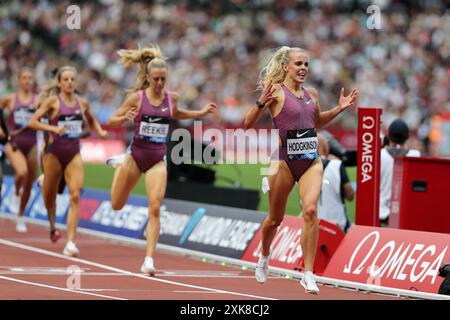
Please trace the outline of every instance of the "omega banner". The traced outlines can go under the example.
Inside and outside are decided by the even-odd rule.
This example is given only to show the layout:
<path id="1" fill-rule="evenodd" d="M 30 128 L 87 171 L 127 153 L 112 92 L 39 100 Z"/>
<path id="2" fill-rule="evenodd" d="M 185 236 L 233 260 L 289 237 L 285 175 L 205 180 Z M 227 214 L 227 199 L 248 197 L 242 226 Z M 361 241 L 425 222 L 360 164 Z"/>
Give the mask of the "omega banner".
<path id="1" fill-rule="evenodd" d="M 303 270 L 304 266 L 303 255 L 301 245 L 301 235 L 303 224 L 303 219 L 298 217 L 290 216 L 286 215 L 275 236 L 271 245 L 272 251 L 270 262 L 270 266 L 293 270 Z M 314 267 L 314 272 L 321 275 L 345 236 L 342 230 L 334 224 L 321 219 L 319 221 L 319 234 L 318 245 Z M 260 228 L 249 244 L 241 259 L 246 261 L 257 262 L 261 249 L 261 243 L 262 231 Z"/>
<path id="2" fill-rule="evenodd" d="M 449 234 L 427 232 L 362 226 L 353 226 L 348 233 L 331 259 L 323 275 L 327 277 L 387 287 L 433 293 L 437 294 L 443 278 L 439 276 L 439 268 L 444 263 L 450 263 L 449 251 L 450 239 Z"/>
<path id="3" fill-rule="evenodd" d="M 356 214 L 356 225 L 379 226 L 379 203 L 380 181 L 380 152 L 381 148 L 380 129 L 382 109 L 378 108 L 372 108 L 360 107 L 358 110 L 358 124 L 357 163 L 357 181 Z"/>

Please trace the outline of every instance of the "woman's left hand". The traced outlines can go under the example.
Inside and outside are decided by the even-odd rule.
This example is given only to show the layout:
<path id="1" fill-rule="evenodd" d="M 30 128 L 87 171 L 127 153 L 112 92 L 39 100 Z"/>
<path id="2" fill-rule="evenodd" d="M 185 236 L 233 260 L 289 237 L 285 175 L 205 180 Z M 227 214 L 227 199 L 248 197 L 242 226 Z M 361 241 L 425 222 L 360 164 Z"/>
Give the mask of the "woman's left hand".
<path id="1" fill-rule="evenodd" d="M 209 103 L 203 107 L 201 111 L 202 116 L 205 116 L 210 113 L 215 113 L 217 109 L 217 105 L 214 103 Z"/>
<path id="2" fill-rule="evenodd" d="M 343 111 L 349 107 L 354 105 L 355 102 L 358 95 L 358 90 L 354 88 L 348 96 L 344 96 L 344 88 L 342 88 L 340 93 L 339 102 L 339 110 L 342 111 Z"/>
<path id="3" fill-rule="evenodd" d="M 98 133 L 101 138 L 107 138 L 108 136 L 108 132 L 105 130 L 101 129 Z"/>

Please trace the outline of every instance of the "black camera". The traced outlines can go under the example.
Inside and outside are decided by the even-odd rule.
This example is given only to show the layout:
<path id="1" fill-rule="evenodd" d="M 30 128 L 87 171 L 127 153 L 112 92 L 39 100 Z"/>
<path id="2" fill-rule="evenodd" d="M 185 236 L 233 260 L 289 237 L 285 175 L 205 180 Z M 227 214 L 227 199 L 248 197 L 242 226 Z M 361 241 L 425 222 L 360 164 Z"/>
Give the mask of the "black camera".
<path id="1" fill-rule="evenodd" d="M 450 295 L 450 264 L 443 264 L 439 269 L 439 276 L 443 277 L 444 279 L 440 286 L 438 293 L 441 294 L 446 295 Z"/>
<path id="2" fill-rule="evenodd" d="M 448 276 L 450 273 L 450 264 L 443 264 L 439 269 L 439 276 L 444 277 L 444 278 Z"/>
<path id="3" fill-rule="evenodd" d="M 345 166 L 349 167 L 353 167 L 357 165 L 357 151 L 355 150 L 346 150 L 336 138 L 329 132 L 325 130 L 324 130 L 320 133 L 328 140 L 329 146 L 329 153 L 339 158 L 343 162 Z"/>

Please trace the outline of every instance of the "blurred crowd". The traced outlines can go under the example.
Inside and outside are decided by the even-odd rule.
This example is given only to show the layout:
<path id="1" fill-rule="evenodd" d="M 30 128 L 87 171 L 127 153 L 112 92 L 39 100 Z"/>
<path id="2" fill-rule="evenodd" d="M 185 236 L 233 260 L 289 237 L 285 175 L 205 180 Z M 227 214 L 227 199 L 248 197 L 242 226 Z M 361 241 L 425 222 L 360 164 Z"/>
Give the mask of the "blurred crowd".
<path id="1" fill-rule="evenodd" d="M 260 93 L 256 89 L 259 72 L 273 50 L 283 45 L 303 47 L 309 51 L 311 62 L 307 85 L 318 88 L 322 109 L 326 110 L 337 104 L 340 88 L 360 88 L 359 105 L 383 107 L 385 127 L 393 118 L 402 117 L 414 132 L 430 115 L 450 110 L 448 78 L 447 72 L 450 53 L 450 14 L 445 9 L 445 1 L 376 1 L 264 0 L 242 1 L 126 1 L 122 0 L 78 1 L 81 12 L 81 29 L 72 31 L 66 27 L 67 9 L 72 1 L 22 1 L 14 0 L 1 5 L 0 13 L 0 96 L 14 89 L 16 68 L 25 64 L 35 68 L 38 86 L 46 82 L 52 69 L 65 64 L 75 65 L 79 72 L 79 89 L 89 100 L 99 120 L 103 122 L 118 108 L 128 88 L 134 83 L 136 71 L 118 65 L 116 51 L 122 48 L 136 48 L 151 43 L 158 43 L 169 62 L 168 89 L 179 92 L 182 108 L 197 109 L 210 100 L 216 101 L 220 107 L 220 119 L 210 117 L 210 121 L 239 127 L 248 107 L 254 104 Z M 366 23 L 369 14 L 365 11 L 371 3 L 379 3 L 381 11 L 381 29 L 368 29 Z M 356 127 L 356 112 L 351 111 L 339 116 L 336 124 L 352 130 Z M 267 114 L 262 123 L 271 124 Z"/>

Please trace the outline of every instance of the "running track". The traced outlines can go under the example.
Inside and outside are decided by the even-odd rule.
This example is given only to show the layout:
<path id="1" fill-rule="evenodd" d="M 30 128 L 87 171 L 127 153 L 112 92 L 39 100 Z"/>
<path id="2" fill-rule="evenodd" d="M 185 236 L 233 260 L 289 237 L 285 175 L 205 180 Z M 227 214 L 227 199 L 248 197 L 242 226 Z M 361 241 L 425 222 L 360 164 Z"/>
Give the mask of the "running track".
<path id="1" fill-rule="evenodd" d="M 261 299 L 304 300 L 328 300 L 343 299 L 362 300 L 385 299 L 401 299 L 396 297 L 363 292 L 323 285 L 319 285 L 321 292 L 319 296 L 307 295 L 296 280 L 277 277 L 272 277 L 263 285 L 256 282 L 252 271 L 203 262 L 182 256 L 160 252 L 155 254 L 155 264 L 158 271 L 155 277 L 149 277 L 139 272 L 145 250 L 131 245 L 127 245 L 86 235 L 79 234 L 76 242 L 81 252 L 79 258 L 70 258 L 62 255 L 65 239 L 65 231 L 57 244 L 50 243 L 48 228 L 27 223 L 28 231 L 25 235 L 15 232 L 15 223 L 11 220 L 0 217 L 0 299 L 28 299 L 47 300 L 58 299 L 121 300 L 138 299 L 161 300 L 257 300 Z M 66 273 L 69 266 L 77 266 L 70 269 L 82 276 L 78 277 Z M 73 289 L 79 278 L 79 288 Z"/>

